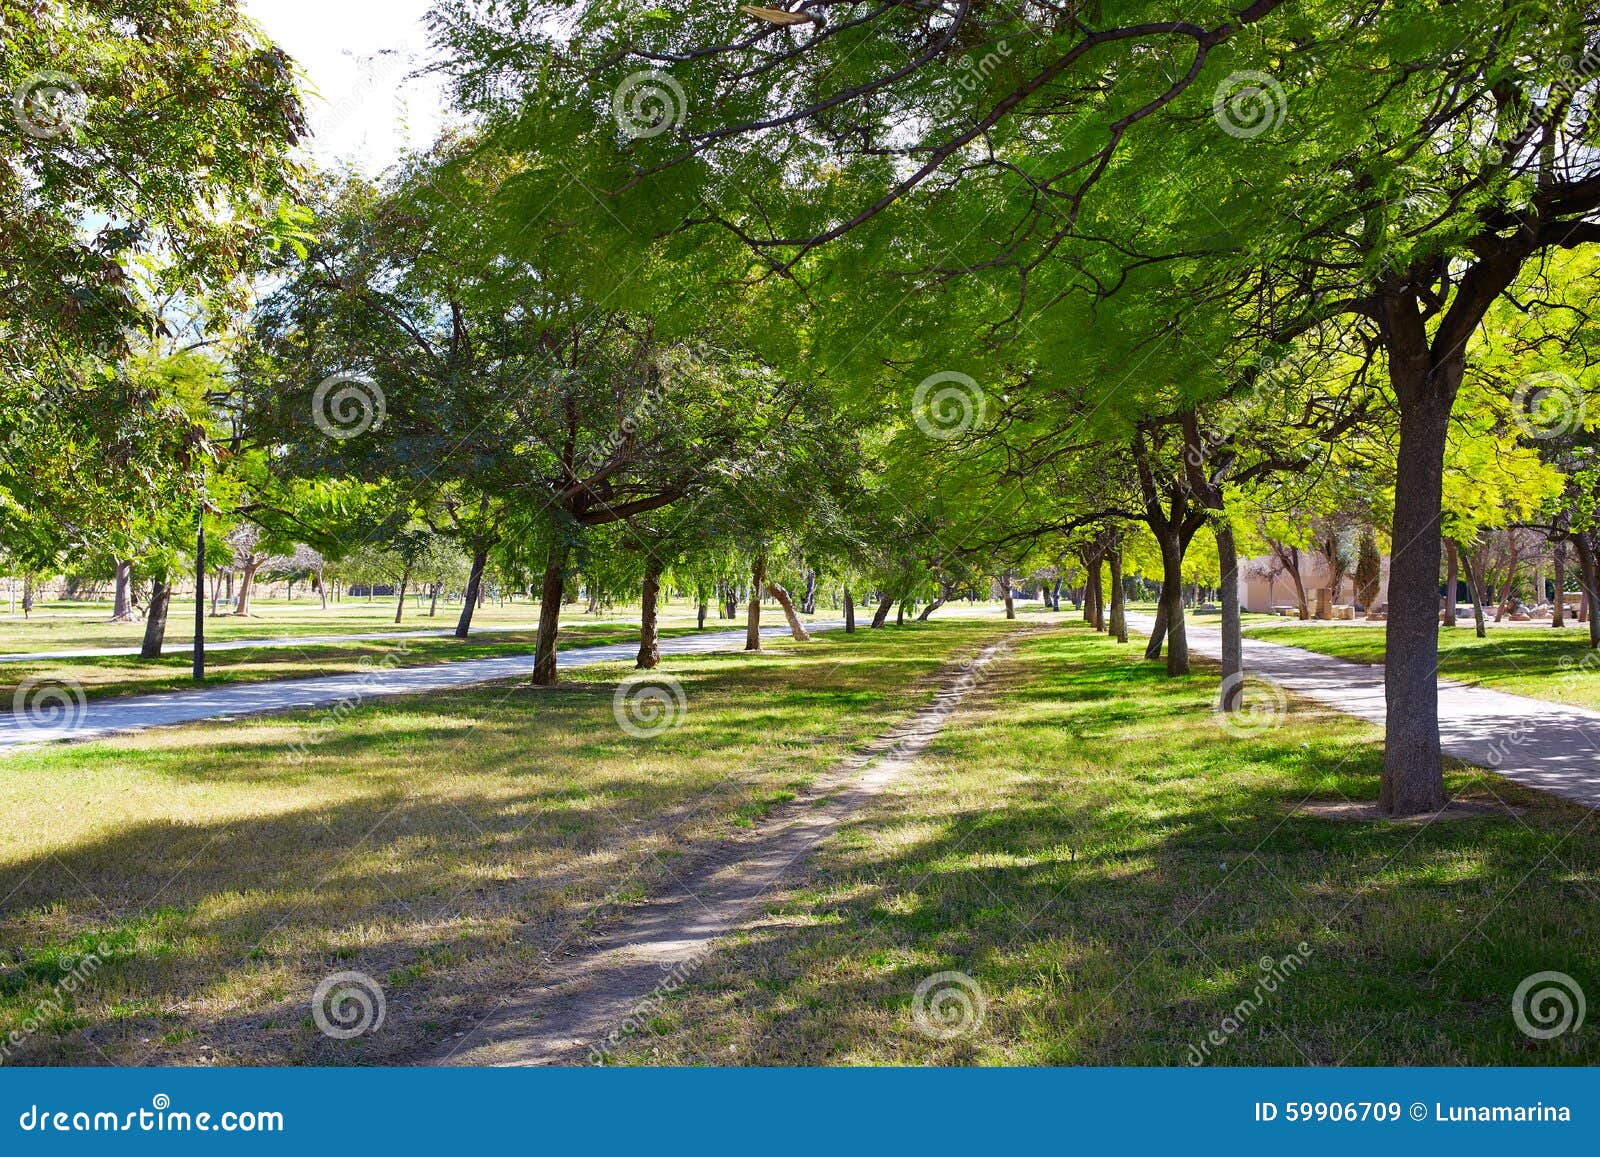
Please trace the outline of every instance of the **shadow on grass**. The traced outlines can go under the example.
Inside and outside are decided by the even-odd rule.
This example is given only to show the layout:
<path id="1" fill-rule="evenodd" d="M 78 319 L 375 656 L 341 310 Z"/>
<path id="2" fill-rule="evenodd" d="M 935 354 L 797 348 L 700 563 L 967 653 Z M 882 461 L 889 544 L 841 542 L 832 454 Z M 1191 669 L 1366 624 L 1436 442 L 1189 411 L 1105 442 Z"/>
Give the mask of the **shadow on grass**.
<path id="1" fill-rule="evenodd" d="M 1585 812 L 1471 769 L 1451 772 L 1451 789 L 1524 807 L 1525 813 L 1414 826 L 1311 818 L 1296 811 L 1306 799 L 1375 798 L 1382 754 L 1376 729 L 1300 704 L 1279 730 L 1235 742 L 1209 716 L 1214 674 L 1171 680 L 1099 638 L 1076 633 L 1025 644 L 1026 657 L 998 675 L 987 703 L 947 731 L 919 777 L 873 814 L 854 821 L 822 855 L 823 876 L 773 907 L 767 920 L 702 964 L 686 994 L 630 1052 L 632 1062 L 728 1063 L 730 1047 L 743 1063 L 1344 1064 L 1570 1064 L 1600 1060 L 1592 1031 L 1536 1042 L 1516 1029 L 1511 994 L 1530 973 L 1561 970 L 1592 987 L 1600 932 L 1600 842 Z M 918 983 L 947 969 L 970 974 L 988 999 L 982 1027 L 948 1042 L 918 1034 L 911 1008 Z"/>
<path id="2" fill-rule="evenodd" d="M 639 899 L 667 878 L 672 861 L 762 810 L 780 790 L 827 767 L 849 743 L 875 734 L 919 702 L 943 655 L 995 636 L 997 624 L 954 624 L 820 639 L 803 649 L 774 646 L 761 656 L 722 654 L 667 659 L 664 670 L 683 680 L 688 704 L 679 726 L 645 740 L 618 728 L 611 703 L 621 665 L 575 672 L 561 694 L 508 685 L 365 703 L 292 761 L 290 747 L 323 716 L 319 711 L 148 733 L 135 741 L 39 751 L 18 762 L 18 783 L 35 784 L 34 825 L 61 804 L 55 793 L 116 812 L 123 782 L 172 801 L 169 817 L 130 817 L 6 864 L 0 875 L 0 938 L 13 946 L 0 974 L 0 1027 L 9 1032 L 52 995 L 53 975 L 104 939 L 116 945 L 88 985 L 51 1011 L 14 1057 L 22 1063 L 191 1062 L 371 1063 L 414 1052 L 444 1025 L 486 1009 L 599 912 Z M 321 1036 L 309 1020 L 311 990 L 328 973 L 349 968 L 365 971 L 386 985 L 389 1008 L 384 1032 L 344 1043 Z"/>

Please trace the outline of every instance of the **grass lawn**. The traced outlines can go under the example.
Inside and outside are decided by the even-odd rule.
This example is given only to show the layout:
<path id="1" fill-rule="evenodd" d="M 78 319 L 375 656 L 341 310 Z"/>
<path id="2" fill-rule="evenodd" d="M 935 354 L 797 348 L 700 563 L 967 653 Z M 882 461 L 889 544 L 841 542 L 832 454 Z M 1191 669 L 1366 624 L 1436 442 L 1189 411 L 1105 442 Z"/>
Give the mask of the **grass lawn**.
<path id="1" fill-rule="evenodd" d="M 613 691 L 624 665 L 582 668 L 555 691 L 503 685 L 365 704 L 296 762 L 290 747 L 316 734 L 319 711 L 157 731 L 97 744 L 33 749 L 8 756 L 0 783 L 0 1045 L 15 1031 L 18 1063 L 378 1063 L 432 1054 L 473 1016 L 536 975 L 537 962 L 610 907 L 643 898 L 672 871 L 793 796 L 851 746 L 882 731 L 928 700 L 933 672 L 1007 629 L 991 618 L 820 636 L 805 647 L 774 641 L 763 657 L 737 653 L 666 659 L 662 669 L 682 680 L 687 704 L 680 726 L 647 740 L 624 734 L 613 715 Z M 311 992 L 327 974 L 360 969 L 384 983 L 389 1007 L 382 1031 L 347 1042 L 323 1036 L 310 1018 Z M 61 987 L 103 943 L 109 957 L 82 983 Z"/>
<path id="2" fill-rule="evenodd" d="M 1524 811 L 1421 825 L 1315 819 L 1300 809 L 1310 801 L 1375 800 L 1381 756 L 1377 729 L 1298 701 L 1282 725 L 1250 739 L 1231 739 L 1213 720 L 1214 671 L 1172 681 L 1128 648 L 1071 626 L 1021 643 L 907 777 L 820 850 L 816 874 L 775 899 L 756 926 L 707 960 L 620 1058 L 624 1063 L 947 1064 L 1243 1065 L 1570 1064 L 1600 1062 L 1600 1037 L 1592 1025 L 1546 1042 L 1524 1037 L 1511 1019 L 1511 994 L 1527 975 L 1557 969 L 1600 991 L 1600 834 L 1590 813 L 1471 769 L 1452 768 L 1448 786 L 1469 799 L 1504 800 Z M 981 1026 L 949 1040 L 919 1033 L 914 1005 L 918 984 L 941 971 L 966 973 L 987 1001 Z"/>
<path id="3" fill-rule="evenodd" d="M 1574 624 L 1557 631 L 1549 626 L 1489 628 L 1486 638 L 1478 639 L 1469 621 L 1467 625 L 1439 631 L 1439 675 L 1457 681 L 1522 695 L 1600 710 L 1600 656 L 1589 649 L 1587 624 Z M 1361 663 L 1383 663 L 1386 630 L 1382 627 L 1317 627 L 1285 626 L 1247 631 L 1252 637 L 1299 647 Z"/>

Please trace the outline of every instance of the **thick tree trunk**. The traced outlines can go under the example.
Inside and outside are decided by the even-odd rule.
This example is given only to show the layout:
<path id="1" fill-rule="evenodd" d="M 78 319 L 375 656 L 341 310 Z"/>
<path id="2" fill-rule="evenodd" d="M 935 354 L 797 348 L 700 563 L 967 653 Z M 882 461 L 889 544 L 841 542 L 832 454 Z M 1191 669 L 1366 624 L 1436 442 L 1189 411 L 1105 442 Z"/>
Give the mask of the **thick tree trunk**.
<path id="1" fill-rule="evenodd" d="M 765 581 L 766 558 L 764 554 L 757 554 L 752 569 L 752 578 L 747 616 L 746 651 L 758 651 L 762 650 L 760 629 L 761 594 Z"/>
<path id="2" fill-rule="evenodd" d="M 1459 565 L 1458 550 L 1455 540 L 1452 538 L 1445 541 L 1446 566 L 1446 592 L 1443 602 L 1443 625 L 1450 627 L 1457 627 L 1456 601 Z"/>
<path id="3" fill-rule="evenodd" d="M 931 614 L 945 604 L 950 593 L 949 585 L 941 582 L 939 593 L 935 596 L 917 617 L 918 622 L 927 622 Z"/>
<path id="4" fill-rule="evenodd" d="M 797 641 L 808 642 L 811 638 L 799 618 L 790 596 L 784 587 L 775 583 L 767 583 L 764 590 L 777 601 L 785 616 L 793 638 Z"/>
<path id="5" fill-rule="evenodd" d="M 1111 584 L 1110 630 L 1118 643 L 1126 644 L 1128 640 L 1126 616 L 1126 594 L 1124 585 L 1122 552 L 1120 546 L 1113 546 L 1107 553 Z"/>
<path id="6" fill-rule="evenodd" d="M 818 584 L 818 577 L 815 570 L 807 570 L 806 585 L 801 606 L 803 613 L 810 615 L 815 613 Z"/>
<path id="7" fill-rule="evenodd" d="M 1413 386 L 1408 404 L 1403 406 L 1398 447 L 1385 668 L 1387 710 L 1385 756 L 1380 792 L 1380 808 L 1392 816 L 1401 817 L 1437 810 L 1445 804 L 1438 722 L 1437 672 L 1438 660 L 1437 584 L 1441 542 L 1443 460 L 1451 405 L 1430 382 Z M 1404 372 L 1391 366 L 1391 375 Z"/>
<path id="8" fill-rule="evenodd" d="M 697 589 L 697 629 L 704 630 L 709 610 L 709 594 L 707 588 L 701 584 Z"/>
<path id="9" fill-rule="evenodd" d="M 29 617 L 34 606 L 34 583 L 32 574 L 24 575 L 22 605 L 25 621 Z"/>
<path id="10" fill-rule="evenodd" d="M 541 587 L 540 608 L 532 682 L 538 686 L 555 686 L 557 682 L 556 654 L 561 604 L 565 582 L 568 547 L 557 538 L 553 540 L 549 548 Z"/>
<path id="11" fill-rule="evenodd" d="M 140 654 L 143 659 L 157 659 L 161 657 L 170 604 L 171 588 L 167 575 L 163 573 L 152 577 L 149 604 Z"/>
<path id="12" fill-rule="evenodd" d="M 1187 648 L 1182 572 L 1183 546 L 1179 533 L 1174 530 L 1159 535 L 1163 567 L 1162 602 L 1165 609 L 1166 657 L 1166 670 L 1169 675 L 1185 675 L 1189 673 L 1189 656 Z"/>
<path id="13" fill-rule="evenodd" d="M 886 593 L 880 592 L 880 599 L 870 623 L 870 628 L 876 629 L 883 627 L 894 604 L 894 599 Z"/>
<path id="14" fill-rule="evenodd" d="M 1213 521 L 1213 530 L 1217 546 L 1220 568 L 1220 601 L 1222 613 L 1221 643 L 1222 689 L 1219 704 L 1224 713 L 1236 710 L 1242 697 L 1242 629 L 1238 590 L 1238 567 L 1236 546 L 1232 529 L 1224 514 L 1218 514 Z"/>
<path id="15" fill-rule="evenodd" d="M 251 561 L 246 564 L 242 571 L 238 593 L 237 604 L 233 612 L 234 616 L 245 616 L 249 614 L 255 574 L 259 566 L 259 562 Z"/>
<path id="16" fill-rule="evenodd" d="M 1011 574 L 1007 573 L 1001 576 L 1005 611 L 1006 620 L 1015 620 L 1016 616 L 1012 592 Z"/>
<path id="17" fill-rule="evenodd" d="M 131 586 L 133 563 L 128 560 L 116 560 L 115 565 L 115 577 L 114 608 L 111 622 L 130 622 L 134 617 L 131 595 Z"/>
<path id="18" fill-rule="evenodd" d="M 845 586 L 843 594 L 843 611 L 846 633 L 854 633 L 856 628 L 855 621 L 855 609 L 850 586 Z"/>
<path id="19" fill-rule="evenodd" d="M 661 566 L 652 557 L 646 564 L 641 587 L 641 609 L 640 642 L 636 666 L 641 669 L 653 669 L 659 664 L 658 625 L 658 600 L 660 588 Z"/>
<path id="20" fill-rule="evenodd" d="M 434 582 L 430 584 L 430 608 L 428 613 L 429 617 L 437 617 L 438 602 L 440 590 L 442 583 L 438 582 Z"/>
<path id="21" fill-rule="evenodd" d="M 482 587 L 482 582 L 486 566 L 489 549 L 487 545 L 475 546 L 467 583 L 463 597 L 463 605 L 453 637 L 464 639 L 468 638 L 472 621 Z"/>
<path id="22" fill-rule="evenodd" d="M 1566 542 L 1556 542 L 1552 548 L 1555 596 L 1553 603 L 1551 624 L 1552 628 L 1565 628 L 1564 596 L 1566 551 Z"/>

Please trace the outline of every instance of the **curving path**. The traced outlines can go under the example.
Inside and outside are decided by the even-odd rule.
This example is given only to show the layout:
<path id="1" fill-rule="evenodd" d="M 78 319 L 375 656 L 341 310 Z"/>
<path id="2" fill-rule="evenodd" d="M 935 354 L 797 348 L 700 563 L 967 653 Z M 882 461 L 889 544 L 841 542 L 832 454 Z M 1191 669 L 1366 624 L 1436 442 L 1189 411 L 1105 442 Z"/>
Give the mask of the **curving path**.
<path id="1" fill-rule="evenodd" d="M 1600 808 L 1600 712 L 1467 685 L 1443 678 L 1438 680 L 1440 738 L 1445 753 L 1468 763 L 1489 769 L 1527 786 L 1549 792 L 1591 808 Z M 1383 666 L 1359 664 L 1247 635 L 1244 640 L 1245 671 L 1342 712 L 1382 725 L 1386 717 Z M 1221 629 L 1189 622 L 1185 623 L 1190 650 L 1211 659 L 1221 659 Z M 1129 613 L 1129 628 L 1147 635 L 1153 624 L 1152 616 Z"/>
<path id="2" fill-rule="evenodd" d="M 399 631 L 293 637 L 285 636 L 256 639 L 235 639 L 206 642 L 205 650 L 208 655 L 215 652 L 261 648 L 331 645 L 370 641 L 454 636 L 454 628 L 431 628 Z M 47 652 L 19 652 L 0 654 L 0 663 L 14 663 L 45 660 L 139 656 L 140 646 L 120 646 L 81 648 Z M 473 628 L 468 643 L 482 634 L 535 631 L 537 623 L 518 625 L 492 625 Z M 189 655 L 192 651 L 192 642 L 185 641 L 165 643 L 162 655 Z"/>
<path id="3" fill-rule="evenodd" d="M 231 685 L 90 701 L 60 702 L 54 717 L 42 721 L 11 713 L 0 714 L 0 752 L 40 742 L 78 741 L 151 728 L 205 720 L 363 701 L 371 697 L 421 693 L 531 675 L 535 659 L 531 653 L 452 662 L 416 667 L 373 668 L 358 673 Z M 665 638 L 658 643 L 662 655 L 696 654 L 742 648 L 746 632 L 741 629 Z M 557 653 L 558 670 L 636 657 L 638 642 L 570 648 Z M 808 626 L 814 632 L 842 627 L 842 621 L 820 621 Z M 788 627 L 762 628 L 763 637 L 788 636 Z"/>

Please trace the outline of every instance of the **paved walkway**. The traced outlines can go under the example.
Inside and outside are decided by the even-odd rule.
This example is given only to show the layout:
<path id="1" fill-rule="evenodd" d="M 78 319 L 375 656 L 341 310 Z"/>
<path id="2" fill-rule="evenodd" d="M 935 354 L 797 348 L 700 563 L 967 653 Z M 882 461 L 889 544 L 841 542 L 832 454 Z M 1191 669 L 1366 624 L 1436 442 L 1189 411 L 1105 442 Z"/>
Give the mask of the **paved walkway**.
<path id="1" fill-rule="evenodd" d="M 24 719 L 10 713 L 0 714 L 0 751 L 42 742 L 89 739 L 169 725 L 292 709 L 314 708 L 382 696 L 421 693 L 531 675 L 534 661 L 532 652 L 502 657 L 458 661 L 419 667 L 374 668 L 358 673 L 253 683 L 62 704 L 57 717 L 44 722 Z M 662 655 L 694 654 L 743 648 L 745 631 L 729 630 L 661 639 L 659 646 Z M 558 652 L 558 670 L 636 657 L 637 641 L 603 646 L 577 647 Z M 788 636 L 788 627 L 769 627 L 762 630 L 763 638 Z M 812 631 L 840 628 L 843 622 L 821 621 L 808 625 Z"/>
<path id="2" fill-rule="evenodd" d="M 1445 752 L 1469 764 L 1489 768 L 1521 784 L 1547 791 L 1592 808 L 1600 806 L 1600 712 L 1477 687 L 1442 678 L 1438 680 L 1440 738 Z M 1354 663 L 1247 635 L 1244 640 L 1245 671 L 1345 713 L 1382 725 L 1386 716 L 1383 666 Z M 1185 623 L 1191 652 L 1220 660 L 1221 628 L 1190 623 Z M 1147 635 L 1153 623 L 1152 616 L 1129 613 L 1129 628 Z"/>
<path id="3" fill-rule="evenodd" d="M 287 636 L 259 639 L 206 641 L 206 653 L 257 648 L 276 648 L 298 646 L 336 645 L 356 642 L 452 636 L 455 630 L 451 628 L 443 628 L 354 634 L 306 636 L 299 637 Z M 137 656 L 141 651 L 139 646 L 115 646 L 111 647 L 84 648 L 47 652 L 20 652 L 0 654 L 0 663 L 13 663 L 44 660 Z M 538 624 L 534 622 L 520 625 L 498 625 L 473 627 L 468 642 L 482 634 L 535 631 Z M 165 643 L 162 655 L 186 655 L 192 653 L 192 642 L 185 641 Z"/>

